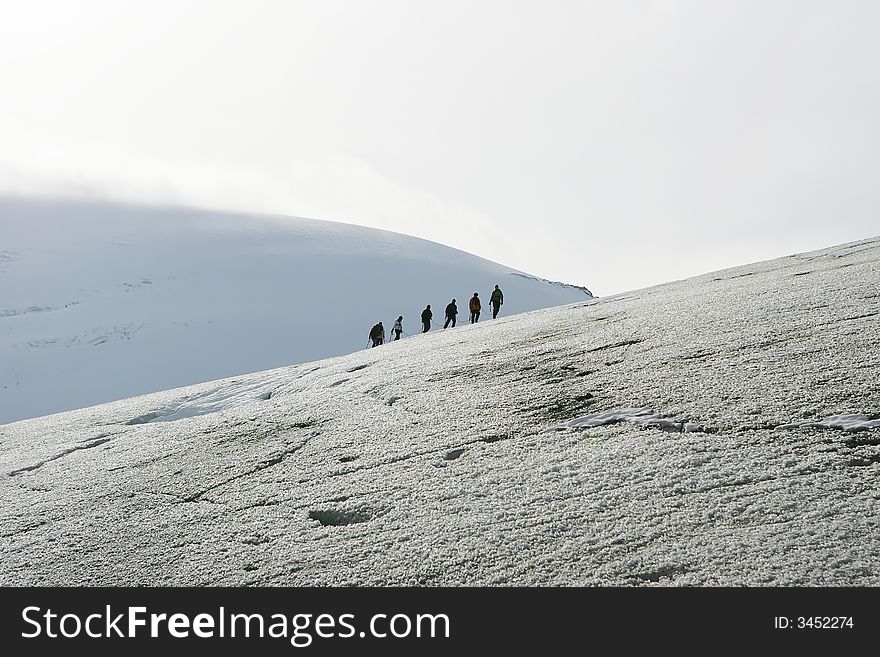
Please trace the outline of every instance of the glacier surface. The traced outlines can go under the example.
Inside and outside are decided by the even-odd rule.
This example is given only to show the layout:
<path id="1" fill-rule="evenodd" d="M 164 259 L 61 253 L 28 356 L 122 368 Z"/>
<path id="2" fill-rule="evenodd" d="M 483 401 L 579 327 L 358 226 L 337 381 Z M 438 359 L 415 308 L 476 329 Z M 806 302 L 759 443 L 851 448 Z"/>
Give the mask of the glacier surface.
<path id="1" fill-rule="evenodd" d="M 461 585 L 880 586 L 880 240 L 874 239 L 736 268 L 620 295 L 430 333 L 350 355 L 214 381 L 0 427 L 0 582 L 15 585 Z"/>

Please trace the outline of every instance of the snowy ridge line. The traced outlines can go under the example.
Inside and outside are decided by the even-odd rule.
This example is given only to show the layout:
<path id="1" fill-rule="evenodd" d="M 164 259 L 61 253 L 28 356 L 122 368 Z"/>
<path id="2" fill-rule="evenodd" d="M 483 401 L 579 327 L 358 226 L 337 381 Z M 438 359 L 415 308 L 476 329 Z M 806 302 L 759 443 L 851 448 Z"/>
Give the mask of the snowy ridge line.
<path id="1" fill-rule="evenodd" d="M 551 285 L 580 290 L 590 297 L 596 298 L 589 289 L 584 286 L 580 286 L 576 285 L 542 278 L 518 272 L 510 272 L 511 275 L 521 277 L 529 280 L 533 280 Z"/>
<path id="2" fill-rule="evenodd" d="M 819 421 L 810 421 L 796 422 L 780 425 L 776 428 L 781 429 L 793 429 L 806 427 L 839 429 L 844 431 L 851 432 L 880 428 L 880 418 L 873 419 L 866 415 L 862 414 L 841 414 L 828 417 Z"/>

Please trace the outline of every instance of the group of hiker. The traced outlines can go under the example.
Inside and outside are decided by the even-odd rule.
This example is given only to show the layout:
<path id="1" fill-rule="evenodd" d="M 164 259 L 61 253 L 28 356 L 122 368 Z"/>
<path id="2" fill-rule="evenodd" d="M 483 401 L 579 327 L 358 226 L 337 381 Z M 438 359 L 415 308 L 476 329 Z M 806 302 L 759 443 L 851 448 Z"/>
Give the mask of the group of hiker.
<path id="1" fill-rule="evenodd" d="M 475 291 L 468 304 L 471 324 L 477 323 L 480 317 L 482 306 L 478 293 Z M 380 322 L 372 327 L 369 336 L 373 348 L 385 343 L 385 330 L 383 324 Z M 503 303 L 503 293 L 497 284 L 490 297 L 490 304 L 492 308 L 492 319 L 496 318 Z M 446 307 L 444 329 L 450 326 L 455 327 L 458 313 L 456 298 L 451 301 Z M 422 327 L 422 334 L 430 331 L 433 312 L 429 303 L 421 313 Z M 392 330 L 393 337 L 389 341 L 398 341 L 403 333 L 403 316 L 399 316 L 394 323 Z"/>

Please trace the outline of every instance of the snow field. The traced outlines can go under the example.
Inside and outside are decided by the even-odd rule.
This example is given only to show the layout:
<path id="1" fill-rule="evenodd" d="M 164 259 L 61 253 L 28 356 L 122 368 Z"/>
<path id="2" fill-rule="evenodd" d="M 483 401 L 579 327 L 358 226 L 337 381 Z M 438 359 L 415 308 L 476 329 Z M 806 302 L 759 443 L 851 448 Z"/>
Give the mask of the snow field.
<path id="1" fill-rule="evenodd" d="M 0 566 L 5 584 L 416 585 L 754 585 L 875 586 L 880 584 L 880 496 L 876 484 L 880 458 L 880 353 L 879 240 L 867 241 L 751 265 L 621 295 L 423 335 L 344 356 L 196 385 L 0 427 L 0 507 L 5 528 L 0 543 Z"/>

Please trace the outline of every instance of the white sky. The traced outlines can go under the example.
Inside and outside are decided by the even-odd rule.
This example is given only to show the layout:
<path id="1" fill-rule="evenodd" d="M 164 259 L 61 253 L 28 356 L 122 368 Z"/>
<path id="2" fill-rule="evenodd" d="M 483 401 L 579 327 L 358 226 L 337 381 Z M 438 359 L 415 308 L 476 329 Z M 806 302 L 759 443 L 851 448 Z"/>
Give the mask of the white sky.
<path id="1" fill-rule="evenodd" d="M 0 194 L 88 196 L 283 213 L 369 225 L 436 240 L 548 278 L 587 285 L 600 296 L 737 264 L 879 234 L 880 2 L 787 0 L 429 1 L 153 0 L 149 2 L 0 0 Z"/>

